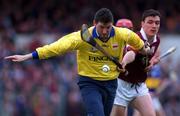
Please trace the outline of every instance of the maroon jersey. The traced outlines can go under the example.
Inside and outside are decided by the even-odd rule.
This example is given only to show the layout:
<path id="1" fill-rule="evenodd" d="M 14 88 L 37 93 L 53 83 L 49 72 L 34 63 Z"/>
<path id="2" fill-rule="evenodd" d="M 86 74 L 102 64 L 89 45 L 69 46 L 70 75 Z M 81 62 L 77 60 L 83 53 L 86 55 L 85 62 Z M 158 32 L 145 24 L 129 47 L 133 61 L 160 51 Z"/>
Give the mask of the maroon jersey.
<path id="1" fill-rule="evenodd" d="M 145 82 L 145 81 L 147 77 L 147 71 L 146 73 L 145 69 L 149 64 L 150 59 L 152 58 L 157 50 L 160 43 L 160 41 L 159 36 L 156 36 L 156 41 L 152 42 L 152 44 L 150 44 L 150 48 L 152 52 L 152 54 L 150 55 L 143 55 L 139 53 L 136 53 L 136 55 L 135 60 L 131 63 L 127 64 L 125 68 L 127 69 L 128 73 L 128 75 L 120 74 L 118 78 L 122 78 L 121 79 L 128 82 L 133 83 Z M 143 37 L 140 32 L 137 32 L 137 33 L 144 42 L 146 41 Z"/>

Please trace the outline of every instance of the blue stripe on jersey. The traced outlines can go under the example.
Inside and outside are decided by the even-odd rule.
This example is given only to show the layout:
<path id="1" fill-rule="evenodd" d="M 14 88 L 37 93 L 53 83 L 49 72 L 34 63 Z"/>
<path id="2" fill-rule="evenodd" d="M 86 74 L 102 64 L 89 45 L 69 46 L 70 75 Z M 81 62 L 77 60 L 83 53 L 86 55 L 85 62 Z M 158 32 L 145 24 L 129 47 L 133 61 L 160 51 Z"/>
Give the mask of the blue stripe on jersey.
<path id="1" fill-rule="evenodd" d="M 99 35 L 97 34 L 96 27 L 94 27 L 92 34 L 93 38 L 99 38 Z M 112 27 L 111 31 L 109 35 L 109 39 L 110 38 L 114 36 L 115 36 L 115 29 Z"/>
<path id="2" fill-rule="evenodd" d="M 32 52 L 32 55 L 33 59 L 39 59 L 39 57 L 37 51 L 33 51 L 35 52 Z"/>

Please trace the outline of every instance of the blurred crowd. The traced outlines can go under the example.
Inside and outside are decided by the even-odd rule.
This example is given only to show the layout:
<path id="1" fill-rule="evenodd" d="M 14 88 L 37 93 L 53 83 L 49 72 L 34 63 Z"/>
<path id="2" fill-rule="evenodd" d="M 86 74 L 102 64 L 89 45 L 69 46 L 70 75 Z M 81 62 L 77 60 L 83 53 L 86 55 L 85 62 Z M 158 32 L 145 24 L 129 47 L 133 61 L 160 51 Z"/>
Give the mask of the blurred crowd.
<path id="1" fill-rule="evenodd" d="M 82 23 L 86 23 L 91 24 L 95 11 L 101 7 L 106 7 L 111 9 L 115 17 L 115 21 L 120 18 L 132 18 L 136 28 L 138 29 L 140 25 L 140 18 L 144 9 L 152 8 L 157 9 L 163 14 L 161 32 L 164 33 L 180 33 L 180 0 L 151 0 L 147 1 L 141 0 L 124 0 L 120 1 L 116 0 L 106 0 L 100 1 L 94 0 L 90 1 L 82 0 L 11 0 L 0 0 L 0 52 L 1 50 L 0 59 L 1 59 L 0 66 L 0 116 L 84 116 L 84 110 L 81 97 L 79 93 L 79 89 L 76 83 L 77 70 L 76 67 L 76 55 L 73 53 L 69 53 L 65 55 L 41 61 L 35 60 L 31 60 L 20 63 L 16 63 L 4 60 L 2 57 L 13 54 L 23 54 L 35 50 L 35 48 L 44 44 L 42 38 L 34 37 L 30 43 L 24 48 L 19 49 L 17 42 L 17 36 L 22 34 L 26 36 L 37 33 L 40 34 L 54 34 L 58 37 L 75 30 L 78 30 Z M 180 78 L 180 62 L 177 62 L 175 67 L 171 69 L 171 58 L 169 58 L 160 64 L 162 73 L 163 82 L 167 83 L 167 87 L 160 93 L 160 99 L 166 112 L 167 116 L 180 116 Z"/>
<path id="2" fill-rule="evenodd" d="M 101 1 L 95 0 L 87 1 L 89 0 L 0 0 L 0 32 L 4 30 L 8 30 L 12 32 L 21 33 L 31 33 L 35 32 L 52 33 L 65 33 L 78 29 L 82 23 L 91 23 L 93 19 L 94 14 L 99 8 L 104 7 L 111 9 L 114 15 L 116 22 L 120 18 L 127 18 L 132 19 L 134 24 L 137 29 L 140 27 L 140 23 L 142 12 L 146 9 L 152 8 L 156 9 L 160 11 L 162 15 L 162 20 L 161 31 L 163 32 L 176 33 L 180 33 L 180 0 L 145 0 L 147 1 L 141 0 L 105 0 Z"/>
<path id="3" fill-rule="evenodd" d="M 77 71 L 76 70 L 76 57 L 74 53 L 68 53 L 67 55 L 59 57 L 41 61 L 37 60 L 30 60 L 26 62 L 19 63 L 15 63 L 10 61 L 3 60 L 3 56 L 10 54 L 19 53 L 21 54 L 31 50 L 33 45 L 26 46 L 26 50 L 16 51 L 16 45 L 12 42 L 10 38 L 6 38 L 5 40 L 1 38 L 1 45 L 0 49 L 1 51 L 0 58 L 1 56 L 0 69 L 0 116 L 83 116 L 84 111 L 81 98 L 79 92 L 78 86 L 76 84 Z"/>

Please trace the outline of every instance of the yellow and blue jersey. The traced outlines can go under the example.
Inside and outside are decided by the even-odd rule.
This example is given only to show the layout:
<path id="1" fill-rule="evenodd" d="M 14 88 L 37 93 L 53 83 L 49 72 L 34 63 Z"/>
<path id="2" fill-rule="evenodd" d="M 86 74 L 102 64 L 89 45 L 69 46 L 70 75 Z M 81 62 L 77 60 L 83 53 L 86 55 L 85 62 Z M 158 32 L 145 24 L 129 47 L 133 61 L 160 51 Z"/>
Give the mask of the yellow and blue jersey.
<path id="1" fill-rule="evenodd" d="M 69 51 L 76 50 L 77 52 L 77 56 L 78 74 L 83 76 L 87 76 L 93 79 L 105 81 L 106 80 L 112 80 L 118 77 L 119 73 L 116 68 L 117 66 L 106 56 L 98 50 L 86 42 L 84 42 L 81 38 L 80 31 L 78 31 L 67 35 L 61 38 L 52 44 L 43 46 L 36 49 L 36 52 L 33 52 L 33 57 L 36 58 L 34 57 L 41 59 L 47 59 L 47 58 L 63 54 Z M 125 28 L 121 28 L 113 27 L 109 35 L 109 39 L 107 42 L 103 42 L 97 38 L 99 38 L 96 28 L 94 26 L 89 28 L 89 30 L 95 40 L 103 49 L 109 53 L 114 57 L 116 57 L 120 62 L 122 59 L 123 53 L 123 49 L 127 43 L 132 46 L 136 49 L 138 50 L 142 48 L 144 44 L 144 43 L 139 37 L 139 36 L 130 30 Z M 103 71 L 102 68 L 104 65 L 108 66 L 110 70 L 106 71 Z"/>
<path id="2" fill-rule="evenodd" d="M 159 65 L 155 65 L 149 73 L 148 77 L 146 81 L 147 86 L 151 92 L 155 91 L 160 85 L 161 79 L 161 70 Z"/>

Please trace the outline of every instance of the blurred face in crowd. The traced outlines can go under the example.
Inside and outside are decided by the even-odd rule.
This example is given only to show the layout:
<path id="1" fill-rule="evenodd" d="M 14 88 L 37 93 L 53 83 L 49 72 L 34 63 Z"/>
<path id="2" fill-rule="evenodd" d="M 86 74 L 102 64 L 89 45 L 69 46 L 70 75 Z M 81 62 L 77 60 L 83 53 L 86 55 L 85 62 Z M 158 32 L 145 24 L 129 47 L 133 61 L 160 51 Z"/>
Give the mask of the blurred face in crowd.
<path id="1" fill-rule="evenodd" d="M 151 38 L 158 33 L 160 26 L 160 17 L 158 16 L 148 16 L 148 18 L 147 16 L 143 22 L 142 20 L 142 24 L 141 22 L 142 26 L 143 30 L 144 30 L 148 38 Z"/>
<path id="2" fill-rule="evenodd" d="M 109 39 L 109 35 L 112 28 L 112 22 L 107 23 L 97 22 L 99 23 L 94 23 L 94 24 L 96 27 L 97 32 L 99 35 L 101 40 L 103 41 L 107 41 Z"/>
<path id="3" fill-rule="evenodd" d="M 133 31 L 133 24 L 131 20 L 127 19 L 120 19 L 116 22 L 116 26 L 119 27 L 127 28 Z"/>

